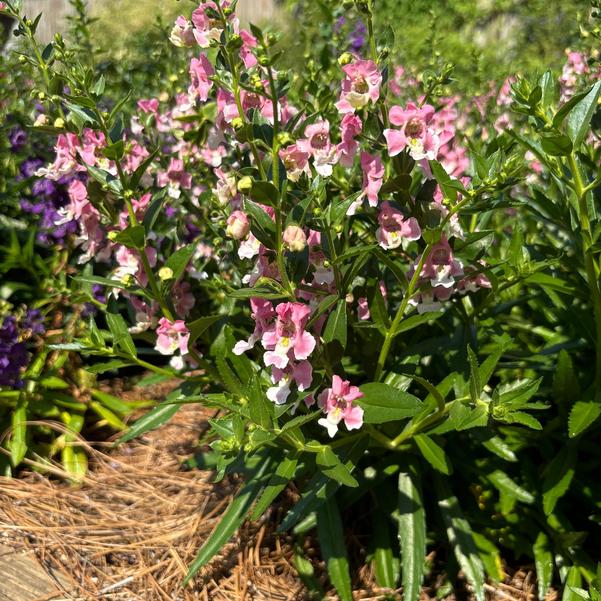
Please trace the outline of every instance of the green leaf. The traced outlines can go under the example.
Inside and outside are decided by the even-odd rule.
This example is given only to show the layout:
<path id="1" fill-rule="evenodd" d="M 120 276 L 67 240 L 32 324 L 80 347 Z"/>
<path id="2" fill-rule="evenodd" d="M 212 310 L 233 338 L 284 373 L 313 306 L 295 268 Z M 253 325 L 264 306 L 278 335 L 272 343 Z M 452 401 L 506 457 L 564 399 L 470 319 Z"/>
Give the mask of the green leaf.
<path id="1" fill-rule="evenodd" d="M 347 341 L 347 316 L 346 299 L 340 299 L 337 304 L 336 309 L 330 314 L 323 333 L 324 342 L 327 343 L 336 340 L 341 344 L 343 349 L 345 349 Z"/>
<path id="2" fill-rule="evenodd" d="M 91 365 L 85 367 L 85 371 L 94 374 L 101 374 L 111 370 L 115 370 L 119 369 L 123 367 L 128 367 L 136 364 L 126 360 L 117 359 L 109 361 L 95 364 Z"/>
<path id="3" fill-rule="evenodd" d="M 576 104 L 567 117 L 566 130 L 572 141 L 574 149 L 578 150 L 586 137 L 590 124 L 592 118 L 597 108 L 598 101 L 601 94 L 601 81 L 597 81 L 592 87 L 588 93 Z"/>
<path id="4" fill-rule="evenodd" d="M 269 205 L 273 207 L 277 206 L 279 198 L 279 193 L 276 187 L 271 182 L 263 181 L 253 181 L 251 190 L 249 196 L 257 203 L 265 205 Z"/>
<path id="5" fill-rule="evenodd" d="M 582 597 L 574 590 L 580 588 L 582 581 L 579 567 L 574 565 L 569 568 L 565 582 L 562 597 L 562 601 L 582 601 Z"/>
<path id="6" fill-rule="evenodd" d="M 188 344 L 188 348 L 192 349 L 195 343 L 202 334 L 214 323 L 225 317 L 224 315 L 213 315 L 199 318 L 188 324 L 187 325 L 190 335 Z"/>
<path id="7" fill-rule="evenodd" d="M 393 338 L 394 337 L 401 333 L 411 330 L 421 325 L 435 320 L 442 316 L 444 312 L 441 311 L 437 312 L 430 312 L 419 315 L 413 315 L 401 321 L 392 333 Z"/>
<path id="8" fill-rule="evenodd" d="M 343 485 L 350 487 L 357 487 L 359 482 L 352 476 L 350 471 L 347 467 L 334 452 L 329 446 L 320 447 L 320 449 L 316 456 L 316 462 L 322 472 L 328 477 Z"/>
<path id="9" fill-rule="evenodd" d="M 318 516 L 317 527 L 319 543 L 322 555 L 326 563 L 327 571 L 331 582 L 337 591 L 341 601 L 353 601 L 349 564 L 345 544 L 341 517 L 338 508 L 334 499 L 328 499 L 318 509 Z"/>
<path id="10" fill-rule="evenodd" d="M 541 137 L 541 144 L 544 151 L 551 156 L 568 156 L 572 151 L 573 147 L 572 140 L 567 135 L 561 134 L 553 135 Z"/>
<path id="11" fill-rule="evenodd" d="M 468 344 L 467 351 L 468 359 L 470 370 L 470 378 L 469 382 L 470 388 L 470 396 L 473 403 L 475 403 L 479 400 L 483 387 L 480 378 L 480 372 L 477 357 L 469 345 Z"/>
<path id="12" fill-rule="evenodd" d="M 159 155 L 160 148 L 158 147 L 152 151 L 137 168 L 132 175 L 130 179 L 130 187 L 133 191 L 137 188 L 144 174 L 150 165 L 155 159 Z"/>
<path id="13" fill-rule="evenodd" d="M 275 224 L 271 218 L 260 205 L 245 199 L 244 204 L 244 209 L 251 217 L 251 230 L 257 239 L 268 248 L 272 249 L 275 248 Z"/>
<path id="14" fill-rule="evenodd" d="M 110 313 L 106 313 L 105 315 L 108 326 L 113 338 L 113 342 L 116 347 L 121 349 L 129 355 L 135 357 L 137 356 L 137 351 L 132 338 L 129 332 L 125 321 L 120 314 Z"/>
<path id="15" fill-rule="evenodd" d="M 568 423 L 568 433 L 570 438 L 575 438 L 593 424 L 598 419 L 601 414 L 601 403 L 594 401 L 577 401 L 573 406 L 570 412 Z"/>
<path id="16" fill-rule="evenodd" d="M 251 421 L 258 425 L 265 430 L 269 430 L 273 426 L 274 406 L 272 402 L 267 398 L 263 390 L 259 379 L 256 374 L 252 374 L 249 386 L 249 409 Z"/>
<path id="17" fill-rule="evenodd" d="M 553 556 L 548 537 L 545 533 L 540 531 L 533 546 L 533 553 L 535 561 L 536 573 L 537 577 L 538 595 L 539 600 L 545 599 L 547 592 L 551 586 L 554 568 Z"/>
<path id="18" fill-rule="evenodd" d="M 419 434 L 414 436 L 414 439 L 420 451 L 425 459 L 437 470 L 447 475 L 452 474 L 453 470 L 449 460 L 444 451 L 434 440 L 425 434 Z"/>
<path id="19" fill-rule="evenodd" d="M 176 282 L 181 277 L 197 248 L 196 244 L 192 243 L 177 250 L 173 253 L 165 263 L 165 267 L 171 269 L 173 272 L 172 282 Z"/>
<path id="20" fill-rule="evenodd" d="M 274 473 L 256 504 L 250 517 L 253 520 L 258 520 L 282 491 L 284 490 L 289 482 L 294 476 L 296 472 L 298 464 L 298 457 L 286 456 L 279 461 Z"/>
<path id="21" fill-rule="evenodd" d="M 90 408 L 102 419 L 106 421 L 110 426 L 116 430 L 123 431 L 127 429 L 127 425 L 112 411 L 98 402 L 96 401 L 91 401 L 89 404 Z"/>
<path id="22" fill-rule="evenodd" d="M 126 442 L 157 428 L 170 420 L 180 408 L 182 404 L 168 399 L 147 413 L 133 424 L 125 434 L 118 439 L 117 444 Z"/>
<path id="23" fill-rule="evenodd" d="M 417 415 L 423 408 L 423 404 L 417 397 L 386 384 L 374 382 L 362 385 L 359 389 L 363 392 L 364 396 L 355 402 L 364 409 L 364 419 L 365 423 L 376 424 L 399 420 Z"/>
<path id="24" fill-rule="evenodd" d="M 572 360 L 566 349 L 562 349 L 559 354 L 553 380 L 553 396 L 556 402 L 562 404 L 572 400 L 574 396 L 580 394 L 580 388 Z"/>
<path id="25" fill-rule="evenodd" d="M 17 467 L 25 457 L 27 450 L 27 444 L 26 439 L 27 435 L 28 401 L 26 393 L 22 392 L 20 395 L 15 408 L 12 413 L 11 422 L 11 442 L 10 446 L 11 456 L 11 462 L 14 467 Z"/>
<path id="26" fill-rule="evenodd" d="M 586 90 L 588 91 L 578 93 L 573 96 L 565 103 L 561 106 L 555 115 L 553 121 L 553 128 L 559 128 L 569 113 L 581 100 L 587 96 L 590 90 Z"/>
<path id="27" fill-rule="evenodd" d="M 372 512 L 372 522 L 374 546 L 374 567 L 376 582 L 379 586 L 391 589 L 396 588 L 397 583 L 400 573 L 400 565 L 398 557 L 395 556 L 390 535 L 390 526 L 389 517 L 385 512 L 376 510 Z"/>
<path id="28" fill-rule="evenodd" d="M 121 244 L 129 248 L 140 250 L 144 249 L 145 241 L 145 234 L 144 227 L 140 225 L 128 227 L 124 230 L 118 233 L 114 240 L 114 242 Z"/>
<path id="29" fill-rule="evenodd" d="M 109 409 L 114 412 L 121 415 L 121 416 L 126 415 L 131 411 L 130 407 L 120 399 L 112 395 L 102 391 L 93 389 L 91 392 L 92 397 L 94 398 L 104 405 Z"/>
<path id="30" fill-rule="evenodd" d="M 486 386 L 493 374 L 495 368 L 502 356 L 511 344 L 511 338 L 506 335 L 495 338 L 495 349 L 480 366 L 478 370 L 480 383 L 482 387 Z"/>
<path id="31" fill-rule="evenodd" d="M 347 212 L 350 207 L 359 197 L 363 192 L 359 191 L 340 201 L 331 203 L 329 209 L 329 215 L 330 227 L 334 227 L 344 220 L 346 217 Z"/>
<path id="32" fill-rule="evenodd" d="M 306 327 L 308 329 L 319 317 L 330 309 L 339 299 L 338 295 L 328 295 L 322 300 L 311 315 Z"/>
<path id="33" fill-rule="evenodd" d="M 558 501 L 568 490 L 575 473 L 576 454 L 572 446 L 569 445 L 562 448 L 556 456 L 546 467 L 544 471 L 545 476 L 543 482 L 542 488 L 543 496 L 543 508 L 546 515 L 550 515 L 553 512 Z"/>
<path id="34" fill-rule="evenodd" d="M 505 574 L 499 550 L 495 544 L 494 544 L 484 536 L 473 531 L 472 535 L 486 572 L 495 582 L 503 581 Z"/>
<path id="35" fill-rule="evenodd" d="M 477 601 L 484 601 L 484 568 L 475 543 L 470 525 L 463 515 L 457 498 L 452 494 L 448 485 L 440 477 L 436 477 L 435 484 L 438 496 L 438 503 L 445 525 L 449 541 L 458 563 L 472 587 Z"/>
<path id="36" fill-rule="evenodd" d="M 398 486 L 399 495 L 398 500 L 398 512 L 393 513 L 398 523 L 398 535 L 401 548 L 402 570 L 402 584 L 406 601 L 416 601 L 419 597 L 425 569 L 426 543 L 426 517 L 422 499 L 421 482 L 417 470 L 411 469 L 411 471 L 399 473 Z"/>
<path id="37" fill-rule="evenodd" d="M 271 457 L 265 457 L 259 463 L 257 468 L 228 507 L 223 517 L 199 551 L 196 557 L 190 566 L 183 582 L 185 586 L 197 572 L 215 556 L 235 533 L 246 517 L 248 511 L 264 483 L 264 476 L 271 464 Z"/>
<path id="38" fill-rule="evenodd" d="M 534 495 L 513 481 L 506 473 L 501 470 L 496 470 L 488 476 L 493 485 L 500 491 L 512 498 L 523 502 L 527 504 L 532 504 L 535 499 Z"/>

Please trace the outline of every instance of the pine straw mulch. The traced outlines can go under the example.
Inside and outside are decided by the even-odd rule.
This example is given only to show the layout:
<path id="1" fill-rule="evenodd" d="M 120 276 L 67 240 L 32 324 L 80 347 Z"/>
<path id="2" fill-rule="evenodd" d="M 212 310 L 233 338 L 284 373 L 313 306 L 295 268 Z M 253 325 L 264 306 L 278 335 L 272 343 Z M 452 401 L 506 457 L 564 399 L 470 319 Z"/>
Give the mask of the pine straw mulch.
<path id="1" fill-rule="evenodd" d="M 182 463 L 193 451 L 211 413 L 196 404 L 182 407 L 171 422 L 139 439 L 110 450 L 104 445 L 86 446 L 91 458 L 89 472 L 82 485 L 77 487 L 31 472 L 18 479 L 0 478 L 0 541 L 14 548 L 31 550 L 44 570 L 53 575 L 61 592 L 44 596 L 44 601 L 61 599 L 111 601 L 298 601 L 308 598 L 292 564 L 293 540 L 273 534 L 273 520 L 246 524 L 237 535 L 186 589 L 181 583 L 198 549 L 221 517 L 237 488 L 237 482 L 212 483 L 210 472 L 182 469 Z M 532 601 L 536 598 L 534 577 L 530 569 L 520 569 L 507 577 L 506 583 L 487 587 L 488 596 L 496 601 Z M 383 599 L 382 592 L 375 584 L 372 570 L 367 566 L 357 577 L 355 599 Z M 319 580 L 325 585 L 324 569 L 310 540 L 304 550 L 313 561 Z M 435 598 L 442 579 L 434 577 L 422 594 L 422 601 Z M 167 390 L 155 390 L 154 398 L 163 398 Z M 122 394 L 135 398 L 137 391 Z M 401 599 L 399 590 L 394 597 Z"/>

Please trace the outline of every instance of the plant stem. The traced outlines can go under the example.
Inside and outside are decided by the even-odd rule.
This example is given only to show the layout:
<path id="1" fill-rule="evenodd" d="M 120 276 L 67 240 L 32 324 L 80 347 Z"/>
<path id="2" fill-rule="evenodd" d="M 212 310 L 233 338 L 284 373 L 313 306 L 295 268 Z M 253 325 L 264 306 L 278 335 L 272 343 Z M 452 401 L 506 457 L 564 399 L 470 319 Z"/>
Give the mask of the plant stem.
<path id="1" fill-rule="evenodd" d="M 374 381 L 379 381 L 381 377 L 391 346 L 397 328 L 403 317 L 409 302 L 415 291 L 424 263 L 428 256 L 432 247 L 432 243 L 428 243 L 425 248 L 422 254 L 408 287 L 393 321 L 385 336 L 384 342 L 380 352 L 374 377 Z"/>
<path id="2" fill-rule="evenodd" d="M 593 243 L 590 221 L 586 199 L 590 186 L 585 187 L 580 170 L 573 152 L 567 159 L 571 170 L 578 202 L 579 216 L 582 234 L 582 242 L 587 281 L 590 290 L 593 307 L 596 333 L 595 338 L 596 345 L 595 352 L 596 356 L 595 385 L 597 393 L 601 388 L 601 294 L 598 281 L 598 269 L 596 265 L 592 249 Z"/>

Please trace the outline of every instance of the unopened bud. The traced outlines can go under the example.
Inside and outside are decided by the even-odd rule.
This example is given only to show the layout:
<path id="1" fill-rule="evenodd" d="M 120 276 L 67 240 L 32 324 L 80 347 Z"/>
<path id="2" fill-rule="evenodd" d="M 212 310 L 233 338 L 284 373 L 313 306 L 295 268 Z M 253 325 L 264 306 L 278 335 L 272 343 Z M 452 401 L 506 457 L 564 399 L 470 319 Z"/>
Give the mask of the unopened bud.
<path id="1" fill-rule="evenodd" d="M 288 132 L 284 131 L 283 132 L 279 132 L 277 136 L 277 140 L 280 145 L 285 146 L 291 144 L 294 140 L 293 136 Z"/>
<path id="2" fill-rule="evenodd" d="M 352 62 L 353 60 L 353 56 L 349 52 L 345 52 L 339 56 L 338 61 L 339 65 L 343 66 L 348 64 Z"/>
<path id="3" fill-rule="evenodd" d="M 283 234 L 283 240 L 287 247 L 293 252 L 301 252 L 306 248 L 307 240 L 306 235 L 302 228 L 296 225 L 289 225 L 285 230 Z"/>
<path id="4" fill-rule="evenodd" d="M 107 236 L 110 241 L 115 241 L 117 238 L 119 234 L 117 231 L 112 231 L 108 232 Z"/>
<path id="5" fill-rule="evenodd" d="M 234 130 L 239 130 L 243 128 L 244 127 L 244 123 L 243 119 L 239 117 L 235 117 L 232 121 L 231 123 Z"/>
<path id="6" fill-rule="evenodd" d="M 231 213 L 227 220 L 226 233 L 228 237 L 238 240 L 245 239 L 250 230 L 250 224 L 247 215 L 242 211 L 238 210 Z"/>
<path id="7" fill-rule="evenodd" d="M 129 274 L 125 274 L 121 279 L 122 284 L 126 286 L 132 286 L 135 282 L 133 275 Z"/>
<path id="8" fill-rule="evenodd" d="M 63 119 L 59 117 L 60 118 L 55 119 L 54 124 L 53 122 L 54 127 L 58 129 L 62 129 L 64 127 L 65 123 Z"/>
<path id="9" fill-rule="evenodd" d="M 244 176 L 238 181 L 237 186 L 238 191 L 242 193 L 247 193 L 251 190 L 253 185 L 253 181 L 251 177 L 249 176 Z"/>
<path id="10" fill-rule="evenodd" d="M 162 281 L 167 281 L 172 279 L 174 275 L 174 273 L 172 269 L 168 267 L 165 266 L 160 269 L 158 273 L 159 279 Z"/>

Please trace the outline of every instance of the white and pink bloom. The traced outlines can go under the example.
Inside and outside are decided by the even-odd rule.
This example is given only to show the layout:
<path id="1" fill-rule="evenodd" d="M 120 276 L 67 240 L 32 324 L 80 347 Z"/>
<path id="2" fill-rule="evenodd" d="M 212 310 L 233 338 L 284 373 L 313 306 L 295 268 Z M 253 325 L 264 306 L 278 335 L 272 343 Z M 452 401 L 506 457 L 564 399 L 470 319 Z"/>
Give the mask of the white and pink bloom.
<path id="1" fill-rule="evenodd" d="M 434 127 L 432 122 L 435 110 L 433 106 L 427 105 L 419 108 L 413 103 L 408 103 L 406 110 L 399 106 L 392 106 L 389 115 L 391 123 L 400 129 L 386 129 L 384 133 L 387 143 L 390 156 L 395 156 L 406 149 L 414 160 L 419 161 L 424 159 L 433 160 L 437 158 L 439 149 L 443 141 Z"/>
<path id="2" fill-rule="evenodd" d="M 378 218 L 379 227 L 376 232 L 376 236 L 381 247 L 385 249 L 391 249 L 398 248 L 404 240 L 415 241 L 421 237 L 421 229 L 416 219 L 412 217 L 408 219 L 405 218 L 401 211 L 391 206 L 389 202 L 384 202 L 381 206 Z"/>
<path id="3" fill-rule="evenodd" d="M 379 99 L 379 90 L 382 80 L 382 76 L 379 71 L 377 66 L 372 60 L 357 60 L 344 66 L 343 69 L 346 77 L 342 82 L 342 88 L 339 101 L 336 105 L 340 113 L 351 113 L 368 105 L 370 101 L 374 103 Z"/>
<path id="4" fill-rule="evenodd" d="M 271 365 L 284 370 L 291 360 L 301 361 L 307 359 L 313 351 L 316 345 L 316 339 L 304 329 L 311 313 L 310 307 L 302 303 L 292 302 L 280 303 L 276 308 L 277 317 L 274 326 L 262 335 L 262 344 L 267 351 L 264 355 L 264 360 L 266 367 Z"/>
<path id="5" fill-rule="evenodd" d="M 164 355 L 173 355 L 179 350 L 182 355 L 188 354 L 188 345 L 190 333 L 184 321 L 180 320 L 170 321 L 163 316 L 159 321 L 159 326 L 156 331 L 157 337 L 155 348 L 158 352 Z"/>
<path id="6" fill-rule="evenodd" d="M 328 177 L 332 175 L 333 167 L 338 161 L 339 157 L 337 146 L 330 141 L 329 126 L 328 120 L 321 120 L 307 126 L 304 133 L 305 137 L 297 141 L 297 148 L 312 157 L 315 170 L 324 177 Z"/>
<path id="7" fill-rule="evenodd" d="M 351 385 L 349 381 L 343 381 L 338 375 L 334 375 L 332 379 L 332 387 L 324 390 L 318 397 L 318 406 L 326 413 L 326 417 L 318 419 L 318 423 L 326 428 L 330 437 L 333 438 L 336 434 L 338 430 L 340 422 L 343 420 L 348 430 L 358 429 L 362 426 L 364 412 L 362 408 L 354 403 L 357 400 L 364 396 L 358 387 Z"/>
<path id="8" fill-rule="evenodd" d="M 178 16 L 170 34 L 170 42 L 177 47 L 192 47 L 195 42 L 195 38 L 193 25 L 191 21 L 183 16 Z"/>
<path id="9" fill-rule="evenodd" d="M 293 144 L 279 150 L 279 155 L 286 170 L 286 178 L 296 183 L 303 173 L 310 175 L 310 170 L 308 162 L 310 154 L 299 149 L 299 147 L 295 144 Z"/>
<path id="10" fill-rule="evenodd" d="M 364 151 L 361 155 L 361 166 L 363 173 L 363 194 L 368 200 L 369 205 L 373 207 L 377 206 L 378 202 L 378 195 L 383 183 L 384 172 L 384 166 L 381 159 L 378 155 L 371 155 Z"/>
<path id="11" fill-rule="evenodd" d="M 237 342 L 233 349 L 234 354 L 239 355 L 253 348 L 256 342 L 260 340 L 265 332 L 271 327 L 273 320 L 276 315 L 275 311 L 271 302 L 265 299 L 259 298 L 250 298 L 251 312 L 251 316 L 255 323 L 255 327 L 253 332 L 247 341 L 241 341 Z"/>
<path id="12" fill-rule="evenodd" d="M 309 361 L 304 360 L 297 362 L 292 362 L 283 370 L 276 367 L 272 368 L 271 380 L 274 385 L 267 390 L 266 395 L 268 399 L 278 405 L 285 404 L 291 391 L 290 387 L 292 383 L 296 384 L 298 390 L 302 392 L 310 387 L 312 382 L 312 367 Z"/>

